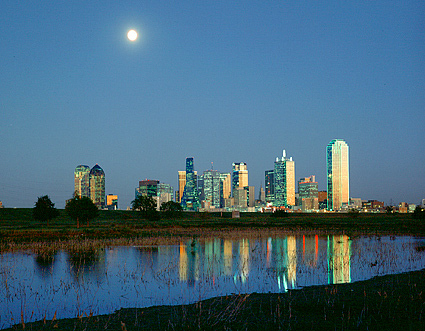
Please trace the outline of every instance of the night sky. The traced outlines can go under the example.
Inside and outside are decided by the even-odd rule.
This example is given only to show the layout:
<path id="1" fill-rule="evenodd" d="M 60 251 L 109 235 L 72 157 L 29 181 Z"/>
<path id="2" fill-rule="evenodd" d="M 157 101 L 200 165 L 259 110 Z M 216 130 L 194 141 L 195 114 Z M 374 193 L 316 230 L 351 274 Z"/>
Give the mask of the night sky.
<path id="1" fill-rule="evenodd" d="M 119 208 L 124 209 L 131 204 L 139 179 L 156 179 L 177 188 L 177 170 L 185 170 L 185 157 L 194 157 L 194 168 L 200 173 L 212 167 L 222 172 L 231 172 L 232 162 L 248 163 L 249 184 L 255 186 L 257 198 L 260 186 L 264 184 L 264 171 L 272 169 L 275 158 L 285 150 L 295 161 L 297 179 L 315 174 L 321 191 L 326 189 L 326 146 L 333 139 L 344 139 L 350 147 L 350 197 L 397 203 L 404 201 L 417 204 L 425 197 L 425 3 L 421 1 L 181 1 L 0 1 L 0 199 L 5 207 L 33 207 L 38 196 L 48 195 L 59 209 L 74 191 L 73 173 L 76 165 L 101 166 L 106 174 L 106 194 L 118 194 Z M 140 39 L 131 43 L 126 36 L 128 29 L 138 30 Z"/>

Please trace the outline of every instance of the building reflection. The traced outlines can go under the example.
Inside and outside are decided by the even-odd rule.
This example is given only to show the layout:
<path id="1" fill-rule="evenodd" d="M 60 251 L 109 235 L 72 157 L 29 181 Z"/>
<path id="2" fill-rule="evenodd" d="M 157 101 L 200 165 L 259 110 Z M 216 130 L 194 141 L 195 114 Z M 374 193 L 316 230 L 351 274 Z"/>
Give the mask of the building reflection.
<path id="1" fill-rule="evenodd" d="M 232 277 L 235 283 L 245 284 L 254 269 L 266 269 L 273 274 L 280 291 L 297 288 L 297 272 L 311 273 L 313 269 L 317 269 L 323 265 L 327 266 L 328 283 L 343 283 L 351 281 L 350 263 L 351 247 L 351 242 L 348 236 L 344 235 L 321 237 L 317 235 L 305 235 L 298 237 L 291 235 L 278 238 L 268 238 L 258 242 L 245 238 L 236 240 L 208 239 L 203 246 L 198 242 L 189 241 L 180 243 L 179 248 L 179 279 L 192 284 L 200 278 L 200 270 L 204 276 L 214 284 L 217 277 Z"/>
<path id="2" fill-rule="evenodd" d="M 287 236 L 283 238 L 276 238 L 272 241 L 271 245 L 272 255 L 272 261 L 274 261 L 274 265 L 273 268 L 276 274 L 277 279 L 278 287 L 280 291 L 285 291 L 289 288 L 295 288 L 296 282 L 297 254 L 296 244 L 296 240 L 295 236 Z"/>
<path id="3" fill-rule="evenodd" d="M 241 239 L 239 243 L 239 272 L 240 278 L 242 283 L 245 283 L 247 278 L 249 274 L 249 240 L 247 239 Z"/>
<path id="4" fill-rule="evenodd" d="M 350 265 L 351 247 L 351 241 L 349 237 L 345 235 L 340 235 L 336 236 L 327 236 L 327 251 L 328 273 L 328 284 L 332 284 L 347 283 L 351 282 L 351 269 Z"/>
<path id="5" fill-rule="evenodd" d="M 199 244 L 194 240 L 186 243 L 181 242 L 179 246 L 179 277 L 180 281 L 184 281 L 188 283 L 189 286 L 194 286 L 195 282 L 199 280 Z"/>
<path id="6" fill-rule="evenodd" d="M 315 268 L 317 267 L 318 257 L 318 250 L 319 240 L 318 235 L 313 236 L 309 236 L 303 235 L 303 247 L 302 256 L 304 265 L 305 265 L 310 268 Z"/>

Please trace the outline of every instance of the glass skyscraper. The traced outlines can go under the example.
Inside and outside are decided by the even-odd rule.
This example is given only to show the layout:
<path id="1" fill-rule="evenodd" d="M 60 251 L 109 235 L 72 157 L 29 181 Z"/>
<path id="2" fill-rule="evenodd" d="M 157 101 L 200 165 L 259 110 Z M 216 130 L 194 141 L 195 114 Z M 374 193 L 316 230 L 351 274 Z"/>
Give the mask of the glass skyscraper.
<path id="1" fill-rule="evenodd" d="M 200 206 L 198 195 L 197 180 L 194 170 L 193 162 L 193 158 L 186 158 L 186 183 L 182 197 L 181 204 L 184 210 L 193 210 L 197 211 Z"/>
<path id="2" fill-rule="evenodd" d="M 233 163 L 232 166 L 232 194 L 234 197 L 234 192 L 239 188 L 243 188 L 248 185 L 248 175 L 247 164 L 243 162 L 239 163 Z"/>
<path id="3" fill-rule="evenodd" d="M 89 197 L 90 199 L 90 167 L 86 165 L 78 165 L 75 170 L 74 173 L 74 193 L 80 197 Z"/>
<path id="4" fill-rule="evenodd" d="M 266 171 L 265 172 L 265 199 L 267 203 L 273 203 L 274 199 L 274 170 L 268 170 Z"/>
<path id="5" fill-rule="evenodd" d="M 97 164 L 90 170 L 90 197 L 94 204 L 99 208 L 105 208 L 105 174 L 102 168 Z"/>
<path id="6" fill-rule="evenodd" d="M 207 170 L 203 172 L 203 199 L 210 202 L 210 205 L 220 209 L 220 175 L 219 171 L 215 170 Z"/>
<path id="7" fill-rule="evenodd" d="M 274 171 L 273 175 L 274 185 L 274 200 L 273 205 L 277 207 L 287 207 L 295 205 L 295 166 L 291 156 L 288 160 L 284 149 L 282 159 L 276 158 L 274 165 Z"/>
<path id="8" fill-rule="evenodd" d="M 349 148 L 346 142 L 341 139 L 333 139 L 327 146 L 327 206 L 328 210 L 340 210 L 345 205 L 349 205 Z"/>

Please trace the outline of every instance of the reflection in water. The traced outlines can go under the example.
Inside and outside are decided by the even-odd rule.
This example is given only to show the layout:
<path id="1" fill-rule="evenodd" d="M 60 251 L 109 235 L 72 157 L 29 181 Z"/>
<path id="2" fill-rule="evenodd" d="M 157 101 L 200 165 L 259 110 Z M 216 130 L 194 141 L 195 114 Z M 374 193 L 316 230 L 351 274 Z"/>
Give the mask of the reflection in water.
<path id="1" fill-rule="evenodd" d="M 68 254 L 69 269 L 75 280 L 79 282 L 84 282 L 84 279 L 93 279 L 97 281 L 97 282 L 101 282 L 106 270 L 106 251 L 103 247 L 99 249 L 90 249 L 69 251 Z"/>
<path id="2" fill-rule="evenodd" d="M 39 254 L 35 257 L 35 265 L 39 274 L 44 277 L 46 277 L 53 272 L 53 267 L 55 259 L 56 252 L 52 251 L 47 253 Z"/>
<path id="3" fill-rule="evenodd" d="M 345 235 L 320 236 L 316 235 L 284 236 L 231 239 L 215 238 L 200 238 L 183 241 L 178 245 L 139 247 L 120 247 L 66 252 L 60 251 L 44 257 L 18 253 L 0 254 L 0 329 L 18 322 L 22 313 L 26 321 L 52 317 L 57 311 L 57 318 L 75 317 L 83 313 L 106 314 L 122 307 L 142 307 L 167 304 L 185 304 L 212 297 L 238 293 L 252 293 L 283 292 L 289 289 L 313 285 L 350 282 L 370 278 L 376 275 L 421 269 L 425 267 L 425 252 L 420 250 L 414 237 L 361 237 L 352 239 Z"/>
<path id="4" fill-rule="evenodd" d="M 351 282 L 350 258 L 351 248 L 351 242 L 348 236 L 344 235 L 338 236 L 328 236 L 327 241 L 328 280 L 328 284 L 332 284 L 345 283 Z"/>

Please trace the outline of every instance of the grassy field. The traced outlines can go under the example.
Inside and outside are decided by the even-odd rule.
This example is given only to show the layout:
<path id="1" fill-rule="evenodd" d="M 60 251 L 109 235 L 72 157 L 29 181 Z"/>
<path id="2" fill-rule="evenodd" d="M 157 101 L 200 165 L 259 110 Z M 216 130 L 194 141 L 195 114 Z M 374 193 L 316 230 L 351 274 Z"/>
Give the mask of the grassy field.
<path id="1" fill-rule="evenodd" d="M 283 294 L 243 294 L 210 299 L 190 305 L 176 306 L 161 306 L 146 308 L 121 309 L 110 315 L 87 316 L 71 319 L 41 321 L 25 324 L 18 324 L 8 330 L 182 330 L 383 330 L 423 330 L 425 325 L 425 270 L 401 274 L 376 277 L 370 280 L 347 284 L 308 287 L 300 290 L 292 290 Z"/>
<path id="2" fill-rule="evenodd" d="M 81 223 L 78 229 L 76 223 L 67 216 L 64 210 L 60 210 L 60 216 L 48 224 L 35 221 L 32 217 L 32 209 L 14 209 L 2 208 L 0 212 L 0 251 L 31 248 L 31 245 L 59 242 L 89 240 L 99 241 L 104 240 L 109 245 L 123 245 L 141 241 L 145 243 L 163 241 L 168 243 L 177 242 L 182 238 L 197 236 L 222 236 L 226 234 L 237 233 L 241 235 L 246 231 L 251 232 L 260 229 L 264 232 L 274 233 L 279 232 L 308 232 L 316 234 L 337 234 L 342 233 L 352 236 L 362 234 L 393 235 L 425 235 L 425 221 L 412 219 L 411 214 L 369 214 L 329 213 L 313 214 L 291 213 L 284 217 L 275 217 L 271 214 L 253 213 L 241 213 L 241 217 L 232 219 L 230 213 L 205 213 L 183 212 L 177 217 L 166 217 L 162 214 L 159 220 L 151 221 L 142 218 L 140 213 L 135 211 L 100 211 L 99 216 L 89 224 Z"/>

